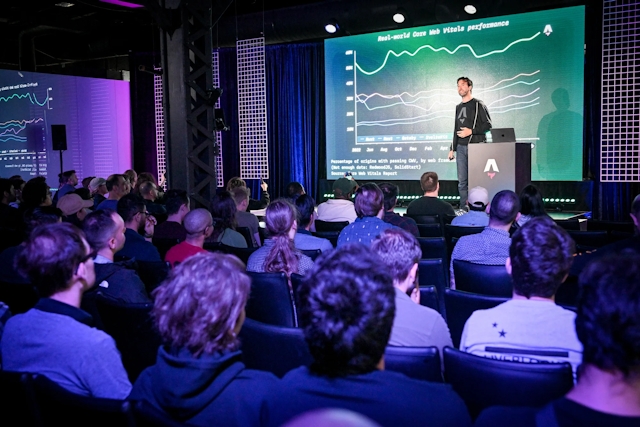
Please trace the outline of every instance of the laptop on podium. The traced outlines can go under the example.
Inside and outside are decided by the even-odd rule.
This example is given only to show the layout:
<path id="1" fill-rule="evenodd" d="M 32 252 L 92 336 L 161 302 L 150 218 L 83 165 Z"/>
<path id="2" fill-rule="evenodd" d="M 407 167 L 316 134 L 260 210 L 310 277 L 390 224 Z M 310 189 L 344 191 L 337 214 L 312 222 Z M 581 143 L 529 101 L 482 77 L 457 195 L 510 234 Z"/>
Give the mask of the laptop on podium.
<path id="1" fill-rule="evenodd" d="M 492 141 L 494 143 L 507 143 L 516 142 L 516 140 L 514 128 L 498 128 L 494 129 L 491 129 Z"/>

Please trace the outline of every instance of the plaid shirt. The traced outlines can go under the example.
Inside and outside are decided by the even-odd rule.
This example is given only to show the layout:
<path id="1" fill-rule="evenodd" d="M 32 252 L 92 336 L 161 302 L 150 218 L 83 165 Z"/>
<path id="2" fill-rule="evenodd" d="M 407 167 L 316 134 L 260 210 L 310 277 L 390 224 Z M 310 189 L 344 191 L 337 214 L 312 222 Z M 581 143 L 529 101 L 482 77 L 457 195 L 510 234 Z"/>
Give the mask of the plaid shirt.
<path id="1" fill-rule="evenodd" d="M 383 220 L 386 222 L 401 228 L 419 238 L 419 230 L 416 223 L 414 219 L 410 218 L 411 217 L 402 216 L 394 212 L 386 211 Z"/>
<path id="2" fill-rule="evenodd" d="M 455 284 L 453 266 L 453 259 L 462 260 L 478 264 L 489 265 L 504 265 L 509 254 L 509 249 L 511 242 L 511 237 L 507 231 L 489 227 L 487 227 L 480 233 L 461 237 L 456 244 L 451 257 L 450 269 L 451 287 L 455 289 Z"/>

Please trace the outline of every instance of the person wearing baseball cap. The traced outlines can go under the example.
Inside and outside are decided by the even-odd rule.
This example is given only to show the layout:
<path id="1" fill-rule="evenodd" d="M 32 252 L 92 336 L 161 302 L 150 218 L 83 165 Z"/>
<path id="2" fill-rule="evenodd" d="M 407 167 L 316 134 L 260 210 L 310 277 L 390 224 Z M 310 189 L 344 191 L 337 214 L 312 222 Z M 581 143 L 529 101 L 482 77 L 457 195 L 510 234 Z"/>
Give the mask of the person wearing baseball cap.
<path id="1" fill-rule="evenodd" d="M 489 216 L 486 212 L 487 207 L 489 204 L 489 197 L 487 189 L 481 186 L 477 186 L 469 190 L 467 204 L 469 208 L 469 212 L 460 216 L 458 216 L 452 220 L 451 224 L 457 226 L 487 226 L 489 223 Z"/>
<path id="2" fill-rule="evenodd" d="M 330 199 L 325 202 L 318 205 L 317 210 L 318 215 L 316 220 L 331 222 L 338 222 L 347 221 L 352 224 L 357 217 L 354 204 L 351 200 L 353 192 L 357 189 L 358 186 L 355 180 L 345 177 L 337 179 L 333 184 L 334 199 Z"/>
<path id="3" fill-rule="evenodd" d="M 83 200 L 78 194 L 70 193 L 60 198 L 56 207 L 62 211 L 63 215 L 63 222 L 68 222 L 80 227 L 80 225 L 89 212 L 88 208 L 93 207 L 93 200 Z"/>

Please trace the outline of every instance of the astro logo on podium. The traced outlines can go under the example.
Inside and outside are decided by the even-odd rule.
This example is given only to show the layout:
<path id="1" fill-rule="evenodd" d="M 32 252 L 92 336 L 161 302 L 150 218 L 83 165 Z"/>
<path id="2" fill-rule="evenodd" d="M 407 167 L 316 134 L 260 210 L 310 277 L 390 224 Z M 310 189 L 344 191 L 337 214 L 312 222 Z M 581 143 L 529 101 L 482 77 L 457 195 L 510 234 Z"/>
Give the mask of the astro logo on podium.
<path id="1" fill-rule="evenodd" d="M 487 161 L 484 170 L 490 178 L 491 179 L 493 179 L 495 175 L 499 172 L 499 167 L 498 169 L 497 163 L 495 159 L 487 159 Z"/>

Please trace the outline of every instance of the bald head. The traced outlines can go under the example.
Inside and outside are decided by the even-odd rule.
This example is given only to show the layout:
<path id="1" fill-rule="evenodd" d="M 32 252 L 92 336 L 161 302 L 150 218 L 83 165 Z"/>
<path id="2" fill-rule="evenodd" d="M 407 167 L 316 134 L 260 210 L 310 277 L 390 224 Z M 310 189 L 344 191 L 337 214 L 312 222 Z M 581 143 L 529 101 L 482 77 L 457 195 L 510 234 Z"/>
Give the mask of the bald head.
<path id="1" fill-rule="evenodd" d="M 206 228 L 212 224 L 212 215 L 208 210 L 201 208 L 190 211 L 184 218 L 183 224 L 189 236 L 195 236 L 199 234 L 204 233 Z"/>

